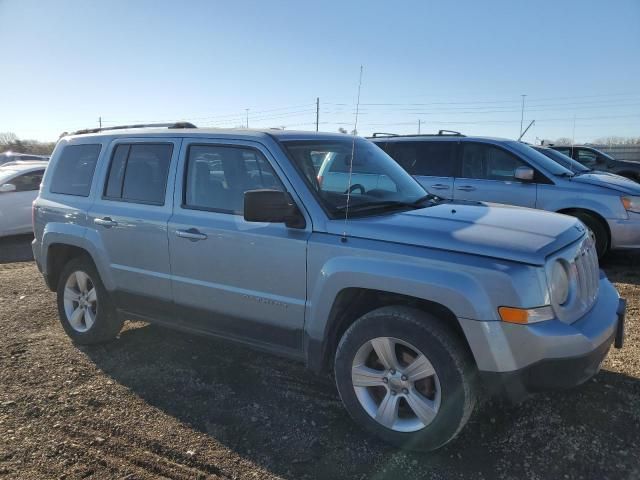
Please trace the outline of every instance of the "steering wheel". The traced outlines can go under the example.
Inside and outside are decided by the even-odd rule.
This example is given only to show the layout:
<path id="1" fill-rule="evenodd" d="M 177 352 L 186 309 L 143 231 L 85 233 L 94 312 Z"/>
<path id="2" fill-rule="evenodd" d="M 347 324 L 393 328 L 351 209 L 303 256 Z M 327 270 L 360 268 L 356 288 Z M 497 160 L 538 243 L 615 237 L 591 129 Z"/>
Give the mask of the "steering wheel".
<path id="1" fill-rule="evenodd" d="M 354 190 L 359 189 L 362 195 L 363 193 L 363 196 L 366 192 L 364 186 L 361 184 L 357 183 L 352 185 L 346 190 L 345 190 L 344 194 L 349 194 L 354 192 Z"/>

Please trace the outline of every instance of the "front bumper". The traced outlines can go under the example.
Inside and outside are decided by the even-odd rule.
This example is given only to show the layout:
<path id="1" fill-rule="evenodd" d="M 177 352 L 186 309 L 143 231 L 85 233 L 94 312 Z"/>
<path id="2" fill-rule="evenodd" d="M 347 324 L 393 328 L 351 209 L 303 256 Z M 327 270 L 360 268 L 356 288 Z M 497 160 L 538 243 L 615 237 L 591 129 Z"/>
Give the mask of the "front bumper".
<path id="1" fill-rule="evenodd" d="M 580 319 L 570 325 L 554 320 L 526 326 L 498 322 L 482 322 L 470 320 L 460 320 L 477 363 L 480 377 L 490 394 L 505 394 L 514 400 L 518 400 L 533 392 L 549 389 L 566 388 L 581 384 L 596 374 L 614 341 L 618 348 L 622 347 L 624 332 L 624 316 L 626 304 L 605 276 L 601 274 L 599 295 L 592 309 Z"/>
<path id="2" fill-rule="evenodd" d="M 611 234 L 611 249 L 640 249 L 640 213 L 628 212 L 628 219 L 612 219 L 607 220 Z"/>

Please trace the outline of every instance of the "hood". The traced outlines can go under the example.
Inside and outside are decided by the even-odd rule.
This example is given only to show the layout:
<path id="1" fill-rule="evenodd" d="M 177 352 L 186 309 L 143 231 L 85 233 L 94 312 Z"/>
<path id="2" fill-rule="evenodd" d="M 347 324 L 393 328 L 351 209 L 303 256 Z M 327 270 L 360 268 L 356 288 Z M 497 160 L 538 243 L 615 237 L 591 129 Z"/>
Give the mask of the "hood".
<path id="1" fill-rule="evenodd" d="M 478 203 L 445 202 L 431 207 L 380 216 L 363 217 L 350 219 L 346 229 L 348 236 L 372 239 L 410 245 L 421 246 L 509 260 L 536 265 L 543 265 L 548 255 L 577 240 L 584 235 L 585 229 L 579 221 L 572 217 L 539 210 L 495 204 Z M 344 221 L 331 223 L 330 233 L 341 234 L 345 230 Z"/>
<path id="2" fill-rule="evenodd" d="M 571 177 L 572 182 L 588 184 L 616 190 L 623 193 L 631 195 L 640 195 L 640 184 L 630 179 L 614 174 L 595 172 L 589 172 Z"/>

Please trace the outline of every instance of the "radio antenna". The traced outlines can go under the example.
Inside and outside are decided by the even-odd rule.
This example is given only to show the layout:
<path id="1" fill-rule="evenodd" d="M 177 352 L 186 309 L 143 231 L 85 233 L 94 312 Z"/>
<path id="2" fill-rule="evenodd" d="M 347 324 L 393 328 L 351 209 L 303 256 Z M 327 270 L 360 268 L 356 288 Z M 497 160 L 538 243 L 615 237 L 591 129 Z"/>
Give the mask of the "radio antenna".
<path id="1" fill-rule="evenodd" d="M 351 157 L 349 163 L 349 169 L 347 195 L 345 210 L 344 229 L 343 235 L 341 239 L 342 243 L 347 241 L 347 226 L 349 209 L 351 192 L 351 188 L 353 164 L 355 153 L 355 146 L 357 133 L 357 129 L 359 110 L 359 106 L 361 89 L 363 72 L 363 66 L 361 65 L 360 67 L 358 89 L 356 107 L 355 114 L 354 129 L 352 133 L 353 137 Z"/>

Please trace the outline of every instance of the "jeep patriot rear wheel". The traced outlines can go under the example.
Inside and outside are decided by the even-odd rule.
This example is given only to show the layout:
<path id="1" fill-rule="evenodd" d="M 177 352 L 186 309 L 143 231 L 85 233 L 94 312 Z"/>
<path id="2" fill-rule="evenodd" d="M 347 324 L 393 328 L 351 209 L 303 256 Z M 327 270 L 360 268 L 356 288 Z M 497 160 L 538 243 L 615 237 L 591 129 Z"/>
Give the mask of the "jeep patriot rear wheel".
<path id="1" fill-rule="evenodd" d="M 123 323 L 118 317 L 117 313 L 93 263 L 87 257 L 77 257 L 66 264 L 61 273 L 57 290 L 57 296 L 59 316 L 62 325 L 65 331 L 74 342 L 80 344 L 90 344 L 99 343 L 111 340 L 117 336 Z"/>
<path id="2" fill-rule="evenodd" d="M 467 422 L 476 402 L 475 371 L 470 354 L 457 337 L 439 319 L 419 310 L 403 306 L 381 307 L 366 314 L 355 322 L 344 334 L 337 349 L 335 360 L 335 376 L 340 395 L 351 416 L 366 429 L 390 443 L 405 448 L 417 450 L 434 450 L 451 441 Z"/>

